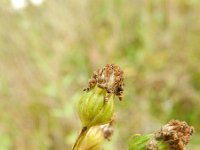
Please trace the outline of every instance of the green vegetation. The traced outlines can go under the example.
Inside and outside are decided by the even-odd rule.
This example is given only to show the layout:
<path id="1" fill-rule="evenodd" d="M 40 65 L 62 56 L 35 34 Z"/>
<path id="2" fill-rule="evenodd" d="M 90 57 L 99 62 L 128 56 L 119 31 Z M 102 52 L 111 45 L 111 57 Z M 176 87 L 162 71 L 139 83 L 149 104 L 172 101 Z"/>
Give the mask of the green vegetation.
<path id="1" fill-rule="evenodd" d="M 105 144 L 105 150 L 122 150 L 127 148 L 127 142 L 133 133 L 152 133 L 165 123 L 172 119 L 185 120 L 189 125 L 193 125 L 196 131 L 188 147 L 189 150 L 198 150 L 200 146 L 200 66 L 200 52 L 199 48 L 200 38 L 200 0 L 183 0 L 179 1 L 155 0 L 150 1 L 136 0 L 68 0 L 46 1 L 39 7 L 30 6 L 23 10 L 17 11 L 12 10 L 8 0 L 0 0 L 0 7 L 0 150 L 43 150 L 50 149 L 67 150 L 71 149 L 81 125 L 75 110 L 75 102 L 84 94 L 80 90 L 86 83 L 92 71 L 109 63 L 116 63 L 124 70 L 125 80 L 125 90 L 123 102 L 115 101 L 115 106 L 117 111 L 115 131 L 111 142 Z"/>

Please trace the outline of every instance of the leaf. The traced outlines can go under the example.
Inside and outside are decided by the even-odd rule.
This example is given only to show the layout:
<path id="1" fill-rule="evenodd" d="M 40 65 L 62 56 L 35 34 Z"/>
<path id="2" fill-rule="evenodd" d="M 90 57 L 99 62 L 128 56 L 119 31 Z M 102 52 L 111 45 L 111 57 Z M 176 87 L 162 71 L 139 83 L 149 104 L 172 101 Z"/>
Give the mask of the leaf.
<path id="1" fill-rule="evenodd" d="M 153 136 L 152 134 L 145 135 L 141 135 L 137 134 L 139 135 L 135 135 L 130 139 L 129 144 L 128 150 L 146 150 L 146 146 L 148 142 Z"/>
<path id="2" fill-rule="evenodd" d="M 128 150 L 146 150 L 147 148 L 147 144 L 148 144 L 150 140 L 154 139 L 153 134 L 141 135 L 137 134 L 139 135 L 135 135 L 130 139 L 129 144 Z M 168 150 L 168 145 L 165 143 L 161 141 L 156 141 L 155 139 L 156 143 L 154 143 L 158 146 L 158 150 Z M 156 148 L 149 148 L 153 150 L 154 149 Z"/>

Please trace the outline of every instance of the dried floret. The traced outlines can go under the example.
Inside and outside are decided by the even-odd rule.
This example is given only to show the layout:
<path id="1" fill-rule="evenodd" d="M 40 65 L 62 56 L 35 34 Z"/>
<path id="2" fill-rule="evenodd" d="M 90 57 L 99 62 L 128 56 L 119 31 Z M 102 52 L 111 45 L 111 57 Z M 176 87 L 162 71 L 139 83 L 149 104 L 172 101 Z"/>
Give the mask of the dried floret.
<path id="1" fill-rule="evenodd" d="M 92 77 L 89 81 L 88 87 L 83 90 L 88 91 L 95 87 L 97 85 L 98 87 L 106 90 L 108 94 L 107 95 L 105 98 L 105 101 L 107 101 L 111 95 L 111 94 L 115 94 L 119 99 L 120 100 L 122 100 L 123 95 L 124 85 L 123 71 L 117 65 L 113 64 L 107 64 L 103 69 L 99 69 L 93 73 Z"/>
<path id="2" fill-rule="evenodd" d="M 167 124 L 163 126 L 160 130 L 155 133 L 155 139 L 157 140 L 161 140 L 168 144 L 170 149 L 171 150 L 185 150 L 186 145 L 188 144 L 191 138 L 191 136 L 194 132 L 194 128 L 190 126 L 185 122 L 183 122 L 176 120 L 172 120 Z"/>

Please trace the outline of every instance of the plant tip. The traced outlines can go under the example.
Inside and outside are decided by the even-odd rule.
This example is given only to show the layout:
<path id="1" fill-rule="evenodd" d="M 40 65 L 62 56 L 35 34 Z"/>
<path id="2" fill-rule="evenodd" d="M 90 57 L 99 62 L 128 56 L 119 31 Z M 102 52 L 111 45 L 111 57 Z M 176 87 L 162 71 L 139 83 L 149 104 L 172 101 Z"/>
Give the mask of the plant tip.
<path id="1" fill-rule="evenodd" d="M 119 99 L 120 100 L 122 100 L 124 87 L 124 83 L 123 72 L 120 67 L 114 64 L 107 64 L 104 68 L 100 69 L 99 69 L 93 73 L 92 77 L 89 81 L 88 87 L 83 90 L 88 91 L 95 87 L 97 85 L 98 87 L 106 90 L 108 94 L 107 95 L 105 98 L 106 103 L 111 95 L 111 94 L 115 94 Z"/>
<path id="2" fill-rule="evenodd" d="M 183 122 L 176 120 L 172 120 L 167 124 L 165 125 L 159 130 L 155 133 L 155 139 L 157 140 L 161 140 L 168 144 L 170 148 L 170 150 L 185 150 L 186 145 L 188 144 L 190 140 L 193 133 L 194 133 L 194 129 L 193 127 L 188 125 L 186 122 L 182 121 Z"/>

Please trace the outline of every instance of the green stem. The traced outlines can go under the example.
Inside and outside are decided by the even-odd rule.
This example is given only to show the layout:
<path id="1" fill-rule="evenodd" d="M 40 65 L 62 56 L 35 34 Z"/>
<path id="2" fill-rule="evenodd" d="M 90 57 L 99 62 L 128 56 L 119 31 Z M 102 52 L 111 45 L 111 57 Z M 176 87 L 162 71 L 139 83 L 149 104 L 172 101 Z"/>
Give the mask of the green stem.
<path id="1" fill-rule="evenodd" d="M 89 129 L 88 127 L 83 127 L 74 145 L 72 149 L 73 150 L 80 150 L 80 147 L 85 137 L 85 136 L 87 133 Z"/>

